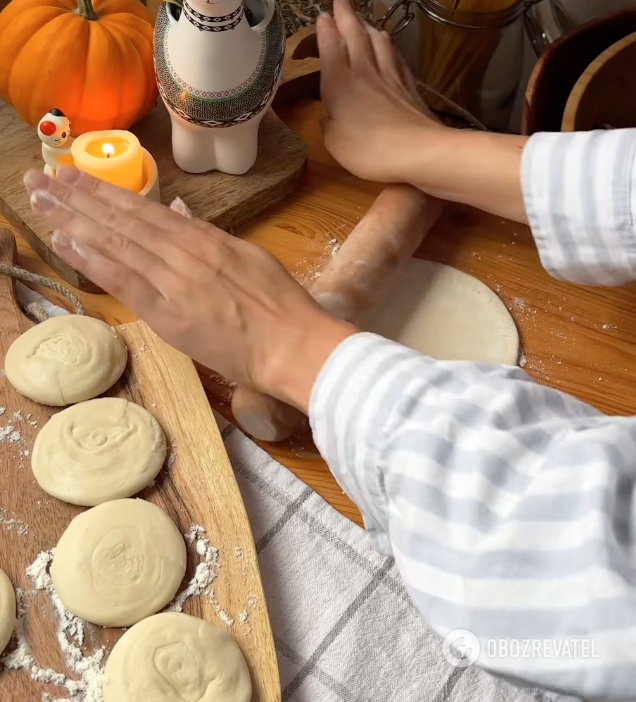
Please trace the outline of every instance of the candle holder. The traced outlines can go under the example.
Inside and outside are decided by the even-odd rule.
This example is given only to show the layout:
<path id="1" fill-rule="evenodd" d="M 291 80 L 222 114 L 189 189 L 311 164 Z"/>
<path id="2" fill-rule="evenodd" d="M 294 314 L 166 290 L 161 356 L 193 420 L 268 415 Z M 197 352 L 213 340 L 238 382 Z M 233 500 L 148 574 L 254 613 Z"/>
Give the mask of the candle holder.
<path id="1" fill-rule="evenodd" d="M 149 151 L 142 147 L 143 155 L 143 177 L 144 185 L 138 194 L 147 197 L 152 201 L 161 202 L 160 188 L 157 165 L 155 160 L 152 156 Z M 45 164 L 43 172 L 53 178 L 56 174 L 55 170 L 49 165 Z"/>
<path id="2" fill-rule="evenodd" d="M 157 202 L 161 202 L 160 188 L 157 165 L 155 160 L 148 150 L 142 147 L 143 153 L 143 178 L 145 184 L 139 194 Z"/>

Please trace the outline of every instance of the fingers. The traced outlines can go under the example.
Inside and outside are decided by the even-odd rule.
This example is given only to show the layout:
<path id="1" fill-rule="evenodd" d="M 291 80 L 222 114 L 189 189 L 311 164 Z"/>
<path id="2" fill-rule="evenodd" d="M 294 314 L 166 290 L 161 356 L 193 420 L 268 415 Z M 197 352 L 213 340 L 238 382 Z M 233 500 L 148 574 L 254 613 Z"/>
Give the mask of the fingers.
<path id="1" fill-rule="evenodd" d="M 72 236 L 82 236 L 87 220 L 94 222 L 101 229 L 100 238 L 104 237 L 104 229 L 111 229 L 110 239 L 114 233 L 118 238 L 133 241 L 153 255 L 166 261 L 174 261 L 175 247 L 170 238 L 164 235 L 161 227 L 157 227 L 138 217 L 135 211 L 121 209 L 111 202 L 105 202 L 94 196 L 92 190 L 87 190 L 69 185 L 56 178 L 48 181 L 46 190 L 32 190 L 32 193 L 48 195 L 52 198 L 38 197 L 33 201 L 37 207 L 49 207 L 48 211 L 39 210 L 42 214 L 46 214 L 54 224 Z M 34 179 L 30 172 L 25 179 L 28 187 L 37 181 L 39 176 Z"/>
<path id="2" fill-rule="evenodd" d="M 368 68 L 369 62 L 374 63 L 375 58 L 368 32 L 363 24 L 358 18 L 349 0 L 334 0 L 334 18 L 335 24 L 345 44 L 351 65 L 361 68 Z"/>
<path id="3" fill-rule="evenodd" d="M 146 278 L 119 262 L 111 260 L 89 245 L 75 241 L 60 230 L 56 230 L 53 234 L 51 242 L 56 253 L 72 266 L 101 288 L 115 297 L 128 307 L 146 317 L 166 301 L 163 296 Z"/>
<path id="4" fill-rule="evenodd" d="M 380 72 L 384 78 L 400 83 L 402 80 L 398 59 L 390 37 L 387 32 L 381 32 L 368 25 L 366 27 L 374 53 L 376 63 Z"/>
<path id="5" fill-rule="evenodd" d="M 228 235 L 212 225 L 194 220 L 185 221 L 182 215 L 156 203 L 143 203 L 146 199 L 111 186 L 73 169 L 66 169 L 66 176 L 62 178 L 63 170 L 57 178 L 48 178 L 38 171 L 29 171 L 25 178 L 25 183 L 32 196 L 38 192 L 38 197 L 32 201 L 33 206 L 56 226 L 111 258 L 119 258 L 123 248 L 136 251 L 135 261 L 154 261 L 155 267 L 160 259 L 165 263 L 164 270 L 173 269 L 187 276 L 204 273 L 201 269 L 201 260 L 219 258 L 218 247 L 223 247 Z"/>
<path id="6" fill-rule="evenodd" d="M 175 212 L 158 203 L 129 191 L 118 188 L 71 167 L 62 167 L 54 178 L 49 178 L 40 171 L 29 171 L 25 179 L 25 184 L 29 193 L 36 189 L 54 189 L 57 184 L 59 189 L 53 191 L 59 196 L 60 188 L 72 188 L 82 192 L 104 205 L 114 208 L 120 213 L 131 214 L 151 226 L 151 231 L 162 230 L 172 238 L 177 238 L 180 247 L 191 251 L 194 255 L 198 255 L 199 242 L 188 235 L 183 226 L 183 219 Z M 203 229 L 211 236 L 220 231 L 216 227 L 193 219 L 193 229 Z"/>
<path id="7" fill-rule="evenodd" d="M 332 17 L 327 14 L 320 14 L 317 20 L 317 37 L 319 53 L 321 64 L 321 98 L 328 112 L 332 109 L 334 99 L 337 95 L 337 91 L 342 77 L 342 73 L 349 65 L 349 59 L 344 41 L 338 30 Z"/>
<path id="8" fill-rule="evenodd" d="M 104 257 L 135 272 L 159 290 L 166 284 L 166 278 L 173 278 L 169 268 L 164 260 L 144 248 L 131 239 L 119 235 L 109 227 L 101 224 L 90 218 L 71 209 L 46 190 L 35 190 L 30 197 L 33 210 L 44 216 L 58 229 L 64 231 L 68 238 L 75 241 L 79 247 L 88 246 Z"/>

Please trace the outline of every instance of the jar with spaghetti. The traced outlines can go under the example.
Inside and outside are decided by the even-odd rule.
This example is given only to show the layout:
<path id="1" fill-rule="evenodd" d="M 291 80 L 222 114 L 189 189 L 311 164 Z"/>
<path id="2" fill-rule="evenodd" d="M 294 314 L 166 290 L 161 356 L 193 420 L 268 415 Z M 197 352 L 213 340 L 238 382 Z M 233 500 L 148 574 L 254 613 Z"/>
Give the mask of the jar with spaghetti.
<path id="1" fill-rule="evenodd" d="M 431 97 L 435 91 L 465 109 L 489 128 L 501 131 L 510 130 L 510 121 L 524 66 L 524 15 L 529 6 L 538 0 L 399 0 L 386 11 L 378 24 L 394 35 L 401 34 L 408 26 L 409 46 L 406 53 L 408 61 L 420 81 L 432 89 L 427 96 L 428 105 L 437 112 L 444 109 L 444 101 Z"/>

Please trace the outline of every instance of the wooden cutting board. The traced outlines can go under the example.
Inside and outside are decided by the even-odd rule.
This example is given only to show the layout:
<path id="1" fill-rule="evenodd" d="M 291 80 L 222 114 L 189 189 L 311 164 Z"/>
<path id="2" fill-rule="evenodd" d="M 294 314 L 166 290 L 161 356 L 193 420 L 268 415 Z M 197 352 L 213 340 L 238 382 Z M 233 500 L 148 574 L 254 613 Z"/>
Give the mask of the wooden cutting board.
<path id="1" fill-rule="evenodd" d="M 177 196 L 182 198 L 198 218 L 215 223 L 226 230 L 244 223 L 272 205 L 277 203 L 294 190 L 305 170 L 307 156 L 306 147 L 302 140 L 271 111 L 266 114 L 261 124 L 259 140 L 259 156 L 255 165 L 245 176 L 232 176 L 216 172 L 195 175 L 182 172 L 172 159 L 170 117 L 161 102 L 140 122 L 131 129 L 157 162 L 162 202 L 168 204 Z M 22 181 L 24 173 L 31 168 L 42 169 L 41 144 L 35 129 L 20 120 L 12 107 L 0 100 L 0 123 L 3 127 L 0 142 L 0 212 L 24 237 L 44 260 L 66 281 L 85 292 L 102 292 L 56 255 L 50 245 L 51 229 L 47 221 L 32 212 Z"/>
<path id="2" fill-rule="evenodd" d="M 218 566 L 213 598 L 204 596 L 188 599 L 184 611 L 227 629 L 237 640 L 249 665 L 254 689 L 253 702 L 280 702 L 280 687 L 275 651 L 251 531 L 235 478 L 215 420 L 191 360 L 162 342 L 142 321 L 116 327 L 129 347 L 129 363 L 124 377 L 107 395 L 122 397 L 145 406 L 161 424 L 174 453 L 153 485 L 139 495 L 165 509 L 184 535 L 194 523 L 205 528 L 210 543 L 218 549 Z M 83 510 L 46 495 L 34 481 L 29 459 L 37 432 L 57 410 L 25 399 L 10 386 L 5 377 L 0 377 L 0 406 L 6 409 L 0 419 L 0 427 L 14 426 L 20 439 L 0 441 L 0 567 L 7 573 L 14 586 L 27 590 L 33 586 L 25 571 L 41 552 L 53 548 L 72 518 Z M 59 625 L 49 596 L 43 592 L 26 598 L 25 632 L 37 665 L 63 673 L 67 672 L 56 636 Z M 46 691 L 54 699 L 68 697 L 67 691 L 51 684 L 36 683 L 24 671 L 8 671 L 0 667 L 0 700 L 11 702 L 39 700 Z M 10 343 L 32 325 L 15 302 L 12 279 L 0 276 L 0 356 L 3 360 Z M 87 625 L 85 651 L 86 655 L 105 645 L 108 652 L 123 631 Z M 0 261 L 13 262 L 16 242 L 10 232 L 0 230 Z M 189 545 L 187 573 L 180 590 L 187 585 L 202 557 Z M 13 640 L 7 651 L 16 647 Z"/>
<path id="3" fill-rule="evenodd" d="M 253 168 L 244 176 L 232 176 L 217 172 L 189 175 L 178 168 L 172 157 L 170 119 L 164 104 L 160 102 L 147 116 L 131 129 L 157 162 L 162 202 L 168 205 L 177 195 L 183 199 L 197 218 L 214 223 L 225 230 L 240 226 L 289 195 L 299 183 L 306 169 L 307 149 L 303 141 L 270 110 L 266 113 L 260 126 L 258 159 Z M 67 282 L 85 292 L 102 292 L 99 288 L 57 256 L 50 245 L 51 229 L 46 221 L 32 212 L 22 181 L 24 173 L 31 168 L 42 169 L 41 144 L 35 129 L 21 121 L 12 107 L 0 100 L 0 123 L 3 127 L 0 142 L 0 212 L 24 237 L 41 257 Z M 284 88 L 287 82 L 304 87 L 303 72 L 307 68 L 313 76 L 317 75 L 310 62 L 294 59 L 290 53 L 286 57 L 281 84 L 282 96 L 291 97 L 290 88 Z M 290 40 L 293 49 L 299 41 Z"/>

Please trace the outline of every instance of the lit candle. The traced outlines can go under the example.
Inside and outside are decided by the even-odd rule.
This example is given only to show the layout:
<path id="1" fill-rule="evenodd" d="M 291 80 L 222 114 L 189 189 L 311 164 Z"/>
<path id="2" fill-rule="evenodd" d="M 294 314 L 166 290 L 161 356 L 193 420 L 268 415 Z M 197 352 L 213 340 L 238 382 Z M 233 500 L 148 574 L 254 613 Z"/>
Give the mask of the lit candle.
<path id="1" fill-rule="evenodd" d="M 111 130 L 112 131 L 88 132 L 76 138 L 72 145 L 71 150 L 75 165 L 79 169 L 101 180 L 131 191 L 140 192 L 144 186 L 143 165 L 143 150 L 137 137 L 127 131 Z"/>

